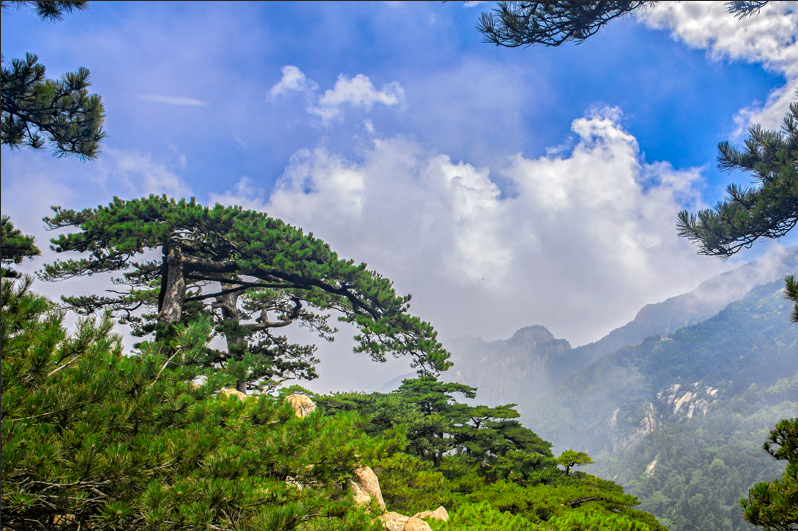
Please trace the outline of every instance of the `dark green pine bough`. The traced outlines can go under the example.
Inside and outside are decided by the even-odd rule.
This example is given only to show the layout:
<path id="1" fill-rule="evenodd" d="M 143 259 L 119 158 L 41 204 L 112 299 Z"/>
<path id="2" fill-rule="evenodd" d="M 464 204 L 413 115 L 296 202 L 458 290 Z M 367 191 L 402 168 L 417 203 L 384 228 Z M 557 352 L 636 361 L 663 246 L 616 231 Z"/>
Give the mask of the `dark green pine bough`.
<path id="1" fill-rule="evenodd" d="M 19 273 L 7 267 L 9 264 L 20 264 L 24 258 L 31 258 L 41 254 L 32 236 L 25 235 L 13 225 L 8 216 L 2 216 L 0 219 L 0 253 L 3 266 L 1 270 L 2 276 L 10 278 L 19 278 Z"/>
<path id="2" fill-rule="evenodd" d="M 36 150 L 43 150 L 46 142 L 51 143 L 56 157 L 75 156 L 83 160 L 96 158 L 100 150 L 100 143 L 106 135 L 102 128 L 105 116 L 101 96 L 88 93 L 90 71 L 82 66 L 78 71 L 64 74 L 60 80 L 46 79 L 45 66 L 39 63 L 36 54 L 27 53 L 25 59 L 13 59 L 8 65 L 3 58 L 2 73 L 2 117 L 0 121 L 0 139 L 2 145 L 15 149 L 25 145 Z M 3 13 L 11 8 L 34 7 L 38 15 L 45 21 L 57 21 L 62 19 L 64 14 L 89 9 L 86 1 L 9 1 L 3 0 L 1 4 Z"/>
<path id="3" fill-rule="evenodd" d="M 786 235 L 798 222 L 798 102 L 790 104 L 790 111 L 784 119 L 781 131 L 764 131 L 759 125 L 749 128 L 750 136 L 742 150 L 730 146 L 728 142 L 719 143 L 718 167 L 725 171 L 742 170 L 752 175 L 760 185 L 755 188 L 745 188 L 732 184 L 727 188 L 728 200 L 719 203 L 714 209 L 701 210 L 696 214 L 680 211 L 677 227 L 680 235 L 698 243 L 701 254 L 728 258 L 744 247 L 749 248 L 757 239 L 764 238 L 777 239 Z"/>
<path id="4" fill-rule="evenodd" d="M 639 11 L 654 6 L 657 1 L 605 1 L 542 0 L 538 1 L 500 1 L 495 9 L 490 12 L 482 12 L 476 30 L 483 34 L 486 42 L 510 48 L 525 47 L 536 45 L 557 47 L 566 42 L 574 42 L 580 44 L 593 35 L 612 20 L 632 15 Z M 726 3 L 728 12 L 741 19 L 758 13 L 768 2 L 764 1 L 732 1 Z"/>
<path id="5" fill-rule="evenodd" d="M 359 330 L 355 351 L 369 354 L 374 361 L 385 361 L 388 353 L 396 356 L 409 355 L 420 374 L 435 374 L 451 364 L 431 325 L 408 313 L 410 296 L 398 296 L 389 280 L 359 264 L 339 258 L 326 243 L 303 231 L 259 212 L 216 204 L 212 209 L 191 201 L 152 197 L 127 201 L 116 198 L 107 206 L 76 211 L 54 207 L 55 215 L 44 220 L 50 229 L 71 228 L 79 230 L 52 239 L 55 252 L 75 251 L 89 254 L 84 258 L 59 261 L 45 267 L 40 277 L 52 281 L 109 272 L 123 274 L 113 281 L 122 288 L 113 297 L 96 295 L 62 298 L 74 310 L 86 314 L 105 307 L 114 311 L 141 337 L 155 331 L 157 340 L 169 338 L 175 326 L 211 314 L 215 319 L 215 331 L 226 339 L 227 351 L 209 349 L 202 363 L 209 367 L 223 368 L 235 377 L 239 391 L 273 389 L 287 379 L 314 379 L 315 346 L 292 344 L 278 331 L 294 322 L 330 341 L 337 330 L 328 324 L 330 310 L 340 313 L 339 321 L 354 324 Z M 160 249 L 161 259 L 146 260 L 144 252 Z"/>
<path id="6" fill-rule="evenodd" d="M 758 126 L 751 127 L 744 151 L 734 148 L 726 142 L 719 144 L 719 166 L 726 170 L 740 169 L 753 175 L 760 185 L 751 189 L 744 189 L 732 184 L 728 188 L 729 198 L 714 208 L 693 214 L 684 211 L 679 214 L 677 227 L 680 235 L 696 242 L 700 248 L 699 253 L 727 258 L 761 238 L 780 238 L 793 229 L 798 221 L 798 101 L 792 104 L 780 131 L 764 131 Z M 748 498 L 741 500 L 745 520 L 772 530 L 788 530 L 798 528 L 798 418 L 781 420 L 770 433 L 764 449 L 776 459 L 787 461 L 787 467 L 781 479 L 757 484 L 750 489 Z M 786 297 L 795 303 L 792 319 L 793 323 L 798 323 L 798 282 L 791 274 L 786 279 Z"/>

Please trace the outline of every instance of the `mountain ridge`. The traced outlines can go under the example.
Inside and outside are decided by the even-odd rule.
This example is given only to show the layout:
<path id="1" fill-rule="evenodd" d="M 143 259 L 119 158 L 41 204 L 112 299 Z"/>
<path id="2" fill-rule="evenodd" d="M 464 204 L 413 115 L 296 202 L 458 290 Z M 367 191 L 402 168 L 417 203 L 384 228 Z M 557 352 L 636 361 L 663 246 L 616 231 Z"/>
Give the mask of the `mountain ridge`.
<path id="1" fill-rule="evenodd" d="M 510 339 L 487 342 L 478 337 L 467 336 L 443 342 L 451 353 L 454 366 L 440 377 L 444 380 L 467 384 L 478 388 L 477 401 L 490 405 L 510 402 L 519 404 L 535 399 L 570 375 L 582 370 L 606 355 L 628 345 L 634 345 L 651 336 L 666 336 L 680 329 L 706 320 L 720 312 L 730 303 L 741 300 L 752 288 L 776 280 L 798 270 L 798 245 L 772 253 L 756 261 L 748 263 L 704 281 L 693 291 L 642 307 L 634 319 L 625 325 L 614 330 L 598 341 L 574 348 L 564 339 L 557 339 L 542 325 L 533 325 L 519 329 Z M 520 337 L 533 334 L 537 339 L 524 342 Z"/>

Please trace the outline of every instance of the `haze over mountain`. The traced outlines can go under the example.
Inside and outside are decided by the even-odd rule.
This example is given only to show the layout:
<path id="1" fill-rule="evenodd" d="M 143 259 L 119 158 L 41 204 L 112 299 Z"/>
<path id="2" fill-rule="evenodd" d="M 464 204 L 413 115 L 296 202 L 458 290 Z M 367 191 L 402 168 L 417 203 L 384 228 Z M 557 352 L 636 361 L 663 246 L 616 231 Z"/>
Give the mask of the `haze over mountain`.
<path id="1" fill-rule="evenodd" d="M 464 383 L 478 388 L 477 401 L 491 405 L 510 402 L 522 404 L 543 394 L 546 390 L 564 380 L 568 375 L 581 370 L 605 355 L 627 345 L 633 345 L 648 337 L 659 335 L 666 336 L 681 328 L 701 322 L 715 315 L 732 302 L 740 300 L 754 287 L 774 281 L 798 270 L 798 247 L 791 247 L 774 253 L 703 282 L 694 291 L 643 307 L 632 322 L 611 332 L 601 340 L 573 349 L 566 340 L 555 338 L 545 327 L 537 325 L 520 329 L 510 339 L 488 342 L 469 336 L 444 342 L 452 354 L 453 367 L 441 376 L 443 380 Z M 403 378 L 411 375 L 403 375 L 383 385 L 383 391 L 397 387 Z"/>
<path id="2" fill-rule="evenodd" d="M 572 374 L 541 396 L 518 407 L 526 426 L 553 443 L 557 451 L 569 448 L 588 452 L 597 462 L 590 472 L 622 484 L 643 501 L 641 508 L 659 517 L 673 531 L 741 530 L 754 528 L 741 520 L 738 502 L 755 482 L 775 480 L 784 468 L 761 449 L 769 429 L 780 419 L 794 416 L 798 389 L 798 326 L 790 326 L 791 304 L 785 300 L 782 279 L 753 288 L 743 299 L 732 303 L 716 315 L 700 323 L 677 330 L 668 337 L 654 336 L 606 355 L 583 370 Z"/>
<path id="3" fill-rule="evenodd" d="M 668 337 L 652 336 L 637 344 L 624 347 L 604 357 L 583 370 L 570 375 L 537 399 L 522 404 L 519 409 L 530 426 L 557 446 L 582 450 L 594 455 L 604 451 L 618 451 L 629 447 L 660 424 L 705 413 L 715 401 L 735 398 L 752 386 L 773 386 L 781 378 L 791 378 L 798 370 L 798 327 L 790 325 L 790 303 L 784 299 L 783 281 L 778 280 L 755 288 L 741 300 L 730 304 L 723 311 L 703 322 L 679 329 Z"/>

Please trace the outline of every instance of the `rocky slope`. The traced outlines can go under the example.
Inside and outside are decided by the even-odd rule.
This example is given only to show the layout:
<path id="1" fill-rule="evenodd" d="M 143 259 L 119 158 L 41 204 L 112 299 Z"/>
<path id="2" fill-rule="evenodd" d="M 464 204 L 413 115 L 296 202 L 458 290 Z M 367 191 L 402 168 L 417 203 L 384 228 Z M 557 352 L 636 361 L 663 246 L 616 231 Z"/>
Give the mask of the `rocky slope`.
<path id="1" fill-rule="evenodd" d="M 584 370 L 569 376 L 539 399 L 522 404 L 519 408 L 528 426 L 558 447 L 568 447 L 594 454 L 609 450 L 627 448 L 656 426 L 668 422 L 677 422 L 703 412 L 717 399 L 732 400 L 752 386 L 773 386 L 778 379 L 798 373 L 798 326 L 789 325 L 790 303 L 784 299 L 783 282 L 779 280 L 752 289 L 743 300 L 731 304 L 715 316 L 701 323 L 678 330 L 669 337 L 654 336 L 605 356 Z"/>

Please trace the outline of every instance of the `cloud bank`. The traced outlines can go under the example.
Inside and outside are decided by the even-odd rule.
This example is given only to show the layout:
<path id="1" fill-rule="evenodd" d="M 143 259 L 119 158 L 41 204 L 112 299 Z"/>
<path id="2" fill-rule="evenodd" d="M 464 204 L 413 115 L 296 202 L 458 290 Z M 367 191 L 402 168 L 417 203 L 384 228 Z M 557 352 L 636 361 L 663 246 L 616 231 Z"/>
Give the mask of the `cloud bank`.
<path id="1" fill-rule="evenodd" d="M 682 208 L 694 209 L 702 206 L 696 184 L 700 179 L 699 169 L 676 171 L 667 163 L 645 164 L 635 138 L 622 128 L 618 109 L 603 109 L 573 121 L 574 147 L 559 149 L 537 159 L 517 154 L 495 172 L 503 178 L 501 190 L 490 168 L 480 168 L 428 150 L 405 138 L 379 139 L 355 162 L 321 148 L 296 152 L 272 193 L 266 198 L 249 179 L 210 200 L 256 208 L 301 227 L 330 243 L 340 256 L 362 261 L 392 279 L 400 293 L 415 293 L 411 311 L 432 322 L 445 338 L 470 334 L 492 339 L 505 338 L 524 325 L 541 324 L 575 344 L 591 341 L 628 322 L 642 306 L 694 288 L 700 282 L 724 268 L 722 263 L 697 256 L 693 247 L 675 234 L 676 213 Z"/>

